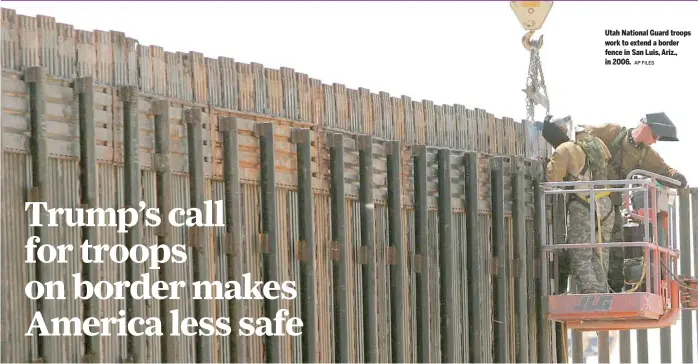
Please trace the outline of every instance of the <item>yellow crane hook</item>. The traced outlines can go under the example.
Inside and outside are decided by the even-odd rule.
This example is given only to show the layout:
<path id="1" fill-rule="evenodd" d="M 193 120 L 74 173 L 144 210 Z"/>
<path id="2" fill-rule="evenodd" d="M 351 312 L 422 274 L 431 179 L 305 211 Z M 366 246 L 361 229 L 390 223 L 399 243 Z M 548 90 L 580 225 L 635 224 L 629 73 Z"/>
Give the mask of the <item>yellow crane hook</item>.
<path id="1" fill-rule="evenodd" d="M 540 48 L 543 42 L 542 35 L 536 42 L 531 39 L 536 30 L 540 29 L 552 7 L 554 1 L 510 1 L 510 6 L 524 29 L 528 31 L 522 38 L 522 42 L 525 48 L 530 51 L 532 47 Z"/>
<path id="2" fill-rule="evenodd" d="M 543 42 L 543 35 L 540 36 L 538 40 L 533 40 L 531 39 L 535 31 L 536 30 L 529 30 L 522 38 L 522 42 L 524 47 L 529 51 L 534 47 L 538 49 L 542 48 Z"/>

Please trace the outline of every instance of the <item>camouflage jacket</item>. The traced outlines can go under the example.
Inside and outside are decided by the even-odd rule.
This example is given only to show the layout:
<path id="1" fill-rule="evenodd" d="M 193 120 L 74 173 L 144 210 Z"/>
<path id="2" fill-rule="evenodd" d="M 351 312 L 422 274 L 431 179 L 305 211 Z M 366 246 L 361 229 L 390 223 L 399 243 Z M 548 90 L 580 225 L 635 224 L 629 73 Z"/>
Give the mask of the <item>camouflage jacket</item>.
<path id="1" fill-rule="evenodd" d="M 608 123 L 600 126 L 584 126 L 585 129 L 591 131 L 605 143 L 611 155 L 611 161 L 608 165 L 608 179 L 625 179 L 628 173 L 635 169 L 642 169 L 668 177 L 673 178 L 677 171 L 666 164 L 659 154 L 649 146 L 642 144 L 637 144 L 633 141 L 631 133 L 632 129 L 621 127 L 620 125 Z M 620 134 L 621 138 L 617 138 Z"/>
<path id="2" fill-rule="evenodd" d="M 553 153 L 546 169 L 546 180 L 551 182 L 572 181 L 588 181 L 593 180 L 606 179 L 605 173 L 601 171 L 594 173 L 595 167 L 605 169 L 607 164 L 610 160 L 611 155 L 605 144 L 598 138 L 586 133 L 576 133 L 576 142 L 569 141 L 560 144 Z"/>

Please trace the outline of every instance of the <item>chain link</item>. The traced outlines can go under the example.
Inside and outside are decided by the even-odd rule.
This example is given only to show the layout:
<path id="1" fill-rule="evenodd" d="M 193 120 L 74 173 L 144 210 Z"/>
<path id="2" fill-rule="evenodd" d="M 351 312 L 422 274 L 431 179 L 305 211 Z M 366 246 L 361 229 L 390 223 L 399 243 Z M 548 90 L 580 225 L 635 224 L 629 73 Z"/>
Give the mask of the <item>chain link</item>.
<path id="1" fill-rule="evenodd" d="M 535 107 L 537 103 L 533 96 L 537 93 L 541 92 L 541 95 L 548 100 L 548 104 L 546 108 L 546 116 L 550 115 L 549 101 L 545 79 L 543 74 L 542 65 L 539 54 L 539 41 L 531 41 L 530 58 L 526 86 L 527 116 L 527 120 L 532 122 L 535 121 Z"/>

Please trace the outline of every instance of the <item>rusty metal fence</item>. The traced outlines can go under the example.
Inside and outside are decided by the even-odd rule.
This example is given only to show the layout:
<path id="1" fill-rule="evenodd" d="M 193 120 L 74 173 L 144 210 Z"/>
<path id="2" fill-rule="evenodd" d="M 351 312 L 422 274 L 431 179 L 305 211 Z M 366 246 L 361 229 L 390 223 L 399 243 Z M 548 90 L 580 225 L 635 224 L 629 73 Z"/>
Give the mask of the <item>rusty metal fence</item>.
<path id="1" fill-rule="evenodd" d="M 528 125 L 460 105 L 443 105 L 322 82 L 288 68 L 276 70 L 223 57 L 214 60 L 196 52 L 168 52 L 157 46 L 145 46 L 119 32 L 83 31 L 46 16 L 28 17 L 2 8 L 2 362 L 25 362 L 41 359 L 50 362 L 297 362 L 463 362 L 550 362 L 556 355 L 553 325 L 541 318 L 539 263 L 535 229 L 549 225 L 549 237 L 560 220 L 536 215 L 537 182 L 543 177 L 541 159 L 549 155 L 544 139 Z M 186 244 L 192 264 L 165 264 L 160 271 L 150 271 L 152 280 L 240 280 L 243 273 L 251 273 L 254 280 L 295 280 L 301 289 L 296 301 L 193 301 L 188 290 L 180 300 L 32 301 L 24 295 L 24 284 L 39 277 L 69 277 L 76 272 L 93 281 L 134 279 L 147 270 L 141 263 L 83 266 L 79 259 L 34 270 L 24 263 L 24 242 L 33 234 L 52 244 L 90 242 L 105 244 Z M 301 337 L 193 336 L 98 336 L 54 337 L 24 336 L 35 310 L 41 310 L 47 321 L 53 317 L 118 317 L 119 310 L 126 310 L 129 317 L 161 317 L 166 332 L 168 312 L 177 308 L 182 316 L 199 317 L 258 317 L 285 307 L 305 322 Z M 116 234 L 116 228 L 29 227 L 25 201 L 47 201 L 50 207 L 130 207 L 142 200 L 164 212 L 176 207 L 203 207 L 204 200 L 225 200 L 225 228 L 146 227 L 141 224 L 127 234 Z"/>

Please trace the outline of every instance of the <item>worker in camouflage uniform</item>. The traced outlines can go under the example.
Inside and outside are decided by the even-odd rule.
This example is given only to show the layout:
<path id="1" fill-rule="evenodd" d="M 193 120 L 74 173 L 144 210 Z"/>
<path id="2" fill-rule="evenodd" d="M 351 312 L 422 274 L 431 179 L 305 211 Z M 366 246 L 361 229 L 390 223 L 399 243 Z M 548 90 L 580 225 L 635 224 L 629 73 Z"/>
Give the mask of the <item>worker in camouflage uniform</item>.
<path id="1" fill-rule="evenodd" d="M 546 119 L 543 135 L 556 148 L 546 167 L 547 182 L 606 180 L 607 176 L 607 164 L 612 156 L 603 141 L 591 133 L 580 128 L 574 129 L 569 116 L 549 123 Z M 610 239 L 613 226 L 613 211 L 611 199 L 608 192 L 596 192 L 595 197 L 595 207 L 594 226 L 590 226 L 590 205 L 589 194 L 580 193 L 570 194 L 567 202 L 568 226 L 566 243 L 571 244 L 591 243 L 591 234 L 595 235 L 595 242 L 606 242 Z M 575 281 L 578 293 L 586 294 L 607 292 L 608 249 L 569 249 L 567 253 L 569 260 L 569 269 Z M 568 133 L 572 138 L 567 137 L 568 130 L 574 130 Z"/>
<path id="2" fill-rule="evenodd" d="M 687 181 L 685 176 L 665 163 L 661 156 L 650 146 L 657 141 L 678 141 L 676 128 L 665 113 L 646 114 L 637 127 L 633 128 L 628 128 L 615 124 L 609 123 L 599 126 L 582 126 L 586 131 L 591 132 L 605 143 L 611 155 L 611 162 L 608 166 L 608 179 L 626 179 L 631 170 L 640 169 L 675 179 L 681 183 L 680 187 L 687 187 Z M 624 253 L 623 249 L 611 249 L 609 268 L 609 285 L 613 292 L 622 292 L 624 285 L 624 276 L 623 271 Z M 622 220 L 620 209 L 622 202 L 620 193 L 616 192 L 611 195 L 614 212 L 614 223 L 612 240 L 618 242 L 623 241 L 621 232 Z"/>

